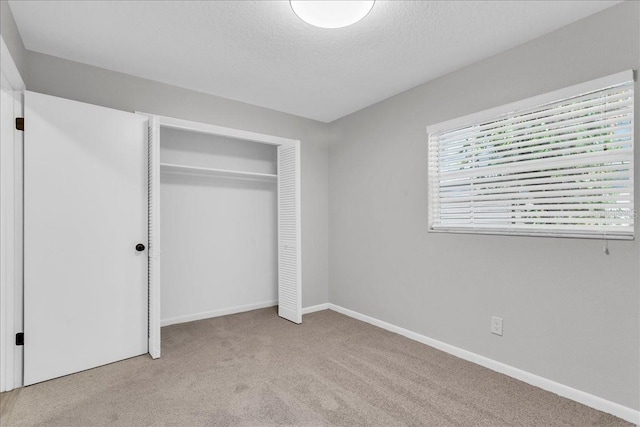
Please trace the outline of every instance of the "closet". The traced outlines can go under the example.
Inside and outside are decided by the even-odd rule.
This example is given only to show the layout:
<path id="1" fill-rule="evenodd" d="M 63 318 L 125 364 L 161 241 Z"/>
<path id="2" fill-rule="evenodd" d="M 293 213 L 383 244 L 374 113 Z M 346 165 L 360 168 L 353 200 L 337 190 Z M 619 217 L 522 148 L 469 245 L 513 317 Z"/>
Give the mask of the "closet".
<path id="1" fill-rule="evenodd" d="M 280 317 L 301 324 L 300 146 L 297 140 L 148 114 L 127 112 L 26 91 L 24 95 L 24 252 L 24 328 L 15 340 L 23 346 L 23 385 L 29 385 L 147 353 L 160 358 L 161 324 L 178 323 L 276 305 Z"/>
<path id="2" fill-rule="evenodd" d="M 277 305 L 279 316 L 296 323 L 301 323 L 300 170 L 299 142 L 295 140 L 148 114 L 149 121 L 149 352 L 154 358 L 160 355 L 160 326 L 169 325 Z"/>

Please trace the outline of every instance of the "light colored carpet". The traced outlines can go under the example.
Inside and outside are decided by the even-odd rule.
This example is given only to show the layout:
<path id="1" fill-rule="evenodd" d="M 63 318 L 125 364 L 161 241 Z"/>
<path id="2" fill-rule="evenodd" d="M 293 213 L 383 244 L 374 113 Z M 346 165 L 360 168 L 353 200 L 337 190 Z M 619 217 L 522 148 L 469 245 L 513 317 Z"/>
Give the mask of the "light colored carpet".
<path id="1" fill-rule="evenodd" d="M 85 426 L 102 425 L 135 426 L 268 426 L 275 425 L 314 426 L 318 425 L 365 426 L 427 425 L 432 426 L 595 426 L 630 425 L 621 420 L 397 335 L 331 311 L 326 311 L 305 315 L 303 325 L 295 325 L 277 317 L 274 307 L 255 311 L 162 328 L 162 358 L 154 362 L 146 355 L 1 394 L 1 425 Z"/>

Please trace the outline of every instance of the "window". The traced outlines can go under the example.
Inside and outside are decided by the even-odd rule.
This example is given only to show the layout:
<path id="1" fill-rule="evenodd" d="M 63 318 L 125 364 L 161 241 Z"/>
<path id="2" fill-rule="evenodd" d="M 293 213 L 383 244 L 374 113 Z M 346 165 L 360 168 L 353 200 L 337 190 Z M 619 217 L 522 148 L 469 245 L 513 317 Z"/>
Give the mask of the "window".
<path id="1" fill-rule="evenodd" d="M 428 127 L 429 231 L 624 239 L 634 239 L 633 134 L 633 71 L 627 71 L 486 111 Z"/>

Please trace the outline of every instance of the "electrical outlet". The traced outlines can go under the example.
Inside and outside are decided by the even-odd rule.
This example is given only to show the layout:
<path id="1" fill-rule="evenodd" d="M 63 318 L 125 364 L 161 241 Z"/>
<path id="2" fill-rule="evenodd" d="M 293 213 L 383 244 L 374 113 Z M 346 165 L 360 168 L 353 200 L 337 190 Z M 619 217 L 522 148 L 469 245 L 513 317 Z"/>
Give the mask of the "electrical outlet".
<path id="1" fill-rule="evenodd" d="M 499 317 L 492 316 L 491 319 L 491 333 L 501 336 L 503 335 L 503 319 Z"/>

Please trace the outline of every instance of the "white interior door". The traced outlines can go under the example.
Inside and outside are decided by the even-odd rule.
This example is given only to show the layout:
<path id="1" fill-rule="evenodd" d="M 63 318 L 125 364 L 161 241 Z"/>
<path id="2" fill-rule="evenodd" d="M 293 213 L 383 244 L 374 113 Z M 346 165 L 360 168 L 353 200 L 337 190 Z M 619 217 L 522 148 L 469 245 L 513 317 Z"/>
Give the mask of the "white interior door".
<path id="1" fill-rule="evenodd" d="M 147 346 L 147 252 L 136 244 L 147 244 L 147 118 L 138 115 L 26 91 L 25 95 L 24 226 L 24 305 L 24 385 L 31 384 L 146 353 Z"/>
<path id="2" fill-rule="evenodd" d="M 302 323 L 301 290 L 301 241 L 300 158 L 299 142 L 286 143 L 278 146 L 278 245 L 278 312 L 279 316 L 296 323 Z"/>

